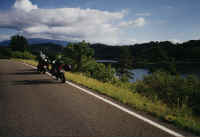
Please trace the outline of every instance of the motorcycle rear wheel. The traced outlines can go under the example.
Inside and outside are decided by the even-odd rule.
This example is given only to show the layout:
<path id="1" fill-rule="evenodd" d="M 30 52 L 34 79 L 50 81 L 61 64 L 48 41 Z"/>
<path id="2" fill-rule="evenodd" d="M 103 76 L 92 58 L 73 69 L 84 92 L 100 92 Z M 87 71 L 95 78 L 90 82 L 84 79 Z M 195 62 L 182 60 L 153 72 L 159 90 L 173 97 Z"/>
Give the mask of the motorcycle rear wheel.
<path id="1" fill-rule="evenodd" d="M 61 75 L 61 79 L 62 83 L 65 83 L 66 79 L 63 73 Z"/>

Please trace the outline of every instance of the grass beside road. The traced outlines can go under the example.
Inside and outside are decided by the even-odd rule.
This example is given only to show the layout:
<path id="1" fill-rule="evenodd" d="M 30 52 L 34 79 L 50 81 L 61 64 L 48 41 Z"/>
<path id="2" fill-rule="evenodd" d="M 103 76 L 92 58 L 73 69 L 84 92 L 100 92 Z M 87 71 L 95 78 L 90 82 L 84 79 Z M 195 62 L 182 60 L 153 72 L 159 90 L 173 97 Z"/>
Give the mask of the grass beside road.
<path id="1" fill-rule="evenodd" d="M 196 116 L 192 115 L 191 111 L 190 109 L 185 107 L 183 108 L 171 108 L 167 107 L 167 105 L 162 102 L 158 100 L 154 101 L 150 100 L 143 96 L 127 88 L 119 87 L 116 86 L 109 83 L 104 83 L 94 79 L 90 78 L 87 77 L 80 73 L 75 73 L 67 72 L 65 73 L 67 80 L 68 80 L 78 84 L 82 85 L 95 91 L 99 93 L 110 97 L 122 103 L 127 105 L 132 108 L 142 111 L 147 112 L 147 113 L 157 117 L 161 120 L 171 123 L 180 128 L 184 130 L 186 130 L 196 134 L 196 135 L 200 135 L 200 118 Z M 37 63 L 37 62 L 32 60 L 28 60 L 16 59 L 15 60 L 30 64 L 36 67 Z"/>

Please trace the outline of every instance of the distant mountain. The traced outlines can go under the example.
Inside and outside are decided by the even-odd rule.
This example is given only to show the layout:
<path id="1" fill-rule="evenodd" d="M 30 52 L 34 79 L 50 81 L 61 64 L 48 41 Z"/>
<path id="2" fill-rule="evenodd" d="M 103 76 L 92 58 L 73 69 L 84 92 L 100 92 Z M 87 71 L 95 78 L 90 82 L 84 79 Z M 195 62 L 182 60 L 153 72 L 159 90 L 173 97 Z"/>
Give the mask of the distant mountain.
<path id="1" fill-rule="evenodd" d="M 39 38 L 31 38 L 33 39 L 28 39 L 28 43 L 31 45 L 36 44 L 51 43 L 59 45 L 65 46 L 70 42 L 58 40 L 45 39 Z M 6 41 L 1 41 L 0 44 L 0 46 L 8 46 L 10 42 L 10 40 L 4 40 Z"/>
<path id="2" fill-rule="evenodd" d="M 4 40 L 6 41 L 1 41 L 0 44 L 0 46 L 8 46 L 10 42 L 10 40 Z"/>
<path id="3" fill-rule="evenodd" d="M 28 39 L 28 41 L 30 45 L 35 44 L 49 43 L 51 43 L 59 45 L 65 46 L 70 42 L 58 40 L 45 39 L 37 38 L 31 38 L 33 39 Z"/>

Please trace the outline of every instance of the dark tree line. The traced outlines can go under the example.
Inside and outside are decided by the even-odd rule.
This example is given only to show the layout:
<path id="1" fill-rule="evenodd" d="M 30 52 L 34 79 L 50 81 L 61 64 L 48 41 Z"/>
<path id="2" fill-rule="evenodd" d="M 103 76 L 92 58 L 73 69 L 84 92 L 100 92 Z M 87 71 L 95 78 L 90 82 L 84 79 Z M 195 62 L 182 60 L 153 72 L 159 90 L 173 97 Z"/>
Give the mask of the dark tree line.
<path id="1" fill-rule="evenodd" d="M 27 39 L 25 37 L 18 35 L 14 35 L 16 36 L 12 36 L 11 39 L 10 46 L 11 44 L 11 49 L 14 51 L 21 51 L 22 52 L 30 50 L 29 49 L 29 47 Z"/>
<path id="2" fill-rule="evenodd" d="M 171 41 L 155 42 L 151 42 L 140 44 L 131 45 L 127 45 L 124 47 L 129 47 L 131 53 L 135 60 L 134 59 L 135 62 L 144 61 L 152 62 L 167 61 L 173 59 L 176 61 L 199 61 L 200 59 L 200 40 L 193 40 L 179 44 L 175 44 L 170 42 Z M 95 51 L 95 58 L 100 59 L 119 59 L 120 57 L 120 47 L 122 46 L 113 46 L 102 44 L 92 44 L 91 46 Z"/>

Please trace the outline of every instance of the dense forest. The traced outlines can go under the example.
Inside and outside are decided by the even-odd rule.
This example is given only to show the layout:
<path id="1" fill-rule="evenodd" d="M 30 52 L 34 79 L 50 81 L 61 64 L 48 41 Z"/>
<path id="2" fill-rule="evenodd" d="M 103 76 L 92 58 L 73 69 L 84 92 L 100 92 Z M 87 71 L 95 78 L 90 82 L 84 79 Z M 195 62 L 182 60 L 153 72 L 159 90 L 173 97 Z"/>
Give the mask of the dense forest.
<path id="1" fill-rule="evenodd" d="M 156 62 L 163 61 L 167 61 L 173 59 L 177 61 L 200 61 L 200 40 L 192 40 L 179 44 L 175 44 L 171 42 L 167 41 L 159 42 L 152 42 L 140 44 L 130 45 L 125 46 L 128 47 L 130 51 L 136 62 L 139 61 Z M 110 46 L 103 44 L 92 44 L 91 46 L 95 51 L 95 58 L 100 59 L 118 59 L 120 55 L 120 46 Z"/>

